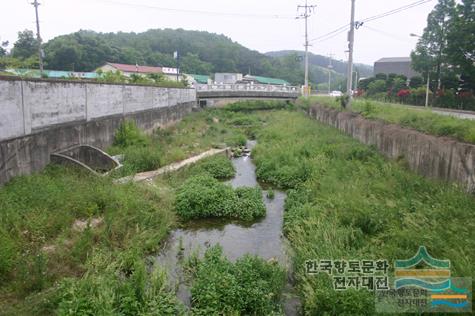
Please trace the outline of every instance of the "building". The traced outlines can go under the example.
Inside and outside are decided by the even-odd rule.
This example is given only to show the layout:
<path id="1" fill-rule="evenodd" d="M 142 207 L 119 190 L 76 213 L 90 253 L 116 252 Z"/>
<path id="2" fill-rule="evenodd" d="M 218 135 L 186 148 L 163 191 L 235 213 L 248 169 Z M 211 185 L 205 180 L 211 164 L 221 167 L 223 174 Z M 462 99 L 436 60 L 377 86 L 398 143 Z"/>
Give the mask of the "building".
<path id="1" fill-rule="evenodd" d="M 147 75 L 150 74 L 161 74 L 165 76 L 169 80 L 174 81 L 178 81 L 182 79 L 181 75 L 179 75 L 179 71 L 177 68 L 167 67 L 144 66 L 138 65 L 134 65 L 114 63 L 107 63 L 96 70 L 101 70 L 104 72 L 113 71 L 111 72 L 119 71 L 126 76 L 129 76 L 133 74 Z"/>
<path id="2" fill-rule="evenodd" d="M 6 69 L 5 72 L 14 75 L 23 77 L 36 78 L 41 78 L 42 76 L 48 78 L 60 79 L 64 78 L 71 79 L 97 79 L 98 74 L 94 72 L 80 72 L 66 71 L 48 70 L 44 70 L 42 75 L 39 69 Z"/>
<path id="3" fill-rule="evenodd" d="M 187 80 L 193 84 L 212 84 L 212 81 L 210 77 L 206 75 L 188 74 L 190 75 L 185 75 L 187 76 Z"/>
<path id="4" fill-rule="evenodd" d="M 215 83 L 220 84 L 234 84 L 243 79 L 243 75 L 239 73 L 215 73 Z"/>
<path id="5" fill-rule="evenodd" d="M 374 63 L 374 74 L 379 74 L 381 73 L 389 75 L 390 74 L 405 75 L 408 79 L 416 76 L 420 76 L 420 74 L 413 70 L 412 65 L 412 61 L 410 57 L 394 57 L 390 58 L 383 58 L 379 60 Z"/>
<path id="6" fill-rule="evenodd" d="M 282 79 L 271 78 L 259 76 L 246 75 L 241 82 L 246 83 L 260 84 L 275 85 L 291 85 L 286 81 Z"/>
<path id="7" fill-rule="evenodd" d="M 179 69 L 170 67 L 160 67 L 162 68 L 162 72 L 166 77 L 167 79 L 172 81 L 176 81 L 182 80 L 182 76 L 180 75 L 179 74 Z M 178 77 L 178 80 L 177 79 Z"/>
<path id="8" fill-rule="evenodd" d="M 142 66 L 138 65 L 134 65 L 114 63 L 106 63 L 105 65 L 97 69 L 97 70 L 101 70 L 104 72 L 113 71 L 111 72 L 120 71 L 123 75 L 128 76 L 129 76 L 133 74 L 144 74 L 142 75 L 151 74 L 162 74 L 162 67 Z"/>

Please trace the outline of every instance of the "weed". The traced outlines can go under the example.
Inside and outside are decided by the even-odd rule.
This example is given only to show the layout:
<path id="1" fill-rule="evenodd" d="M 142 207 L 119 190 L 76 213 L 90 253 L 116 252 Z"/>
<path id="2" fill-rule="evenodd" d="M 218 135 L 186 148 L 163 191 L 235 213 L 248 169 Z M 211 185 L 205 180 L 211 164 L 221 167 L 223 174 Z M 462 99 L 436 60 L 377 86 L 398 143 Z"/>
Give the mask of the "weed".
<path id="1" fill-rule="evenodd" d="M 194 315 L 212 315 L 216 314 L 235 315 L 269 315 L 280 311 L 279 300 L 285 281 L 285 271 L 276 264 L 268 263 L 257 257 L 247 255 L 233 263 L 224 257 L 222 250 L 219 246 L 214 246 L 206 251 L 204 259 L 195 262 L 193 283 L 191 291 L 192 295 L 192 310 Z"/>
<path id="2" fill-rule="evenodd" d="M 122 148 L 130 146 L 146 146 L 148 143 L 148 139 L 138 127 L 134 121 L 124 121 L 119 127 L 115 135 L 114 141 L 114 145 Z"/>
<path id="3" fill-rule="evenodd" d="M 276 198 L 275 197 L 275 193 L 273 189 L 269 189 L 267 192 L 267 198 L 272 199 Z"/>
<path id="4" fill-rule="evenodd" d="M 435 257 L 451 259 L 454 276 L 474 276 L 475 246 L 473 212 L 475 208 L 475 200 L 456 186 L 425 179 L 406 170 L 396 163 L 387 161 L 373 149 L 362 145 L 332 128 L 323 126 L 299 113 L 282 112 L 268 118 L 268 124 L 259 131 L 257 145 L 253 151 L 257 174 L 260 180 L 289 190 L 285 205 L 284 222 L 284 231 L 295 251 L 294 259 L 297 281 L 306 314 L 347 314 L 374 315 L 374 299 L 371 293 L 366 291 L 334 292 L 332 281 L 324 276 L 310 277 L 304 270 L 305 260 L 325 258 L 330 259 L 353 259 L 384 258 L 390 261 L 413 256 L 421 244 L 425 245 Z"/>
<path id="5" fill-rule="evenodd" d="M 178 190 L 176 196 L 176 211 L 183 219 L 187 220 L 195 218 L 218 218 L 220 217 L 240 219 L 249 221 L 265 215 L 265 207 L 262 200 L 262 195 L 260 189 L 256 188 L 239 188 L 235 190 L 228 185 L 222 183 L 208 175 L 199 175 L 189 178 Z"/>
<path id="6" fill-rule="evenodd" d="M 222 155 L 217 155 L 203 161 L 199 164 L 199 168 L 203 169 L 203 170 L 214 178 L 223 180 L 232 178 L 235 174 L 235 169 L 231 161 L 226 156 Z"/>
<path id="7" fill-rule="evenodd" d="M 419 131 L 437 136 L 449 136 L 464 142 L 475 143 L 475 122 L 471 120 L 463 119 L 435 113 L 430 110 L 423 108 L 410 107 L 398 104 L 387 103 L 371 100 L 364 100 L 354 99 L 351 110 L 360 113 L 367 118 L 372 119 L 379 119 L 391 123 L 400 125 L 403 127 L 412 128 Z M 339 109 L 333 98 L 323 97 L 316 97 L 307 102 L 317 104 L 333 108 Z"/>

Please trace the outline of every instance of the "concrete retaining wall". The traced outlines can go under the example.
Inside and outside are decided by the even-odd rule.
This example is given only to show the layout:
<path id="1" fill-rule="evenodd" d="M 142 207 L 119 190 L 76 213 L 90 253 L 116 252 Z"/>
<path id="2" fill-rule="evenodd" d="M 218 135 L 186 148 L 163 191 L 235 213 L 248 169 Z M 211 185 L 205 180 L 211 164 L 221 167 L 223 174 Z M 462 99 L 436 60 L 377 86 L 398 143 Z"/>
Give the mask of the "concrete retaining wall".
<path id="1" fill-rule="evenodd" d="M 85 144 L 104 149 L 112 144 L 114 133 L 125 119 L 134 120 L 140 128 L 150 131 L 164 125 L 177 121 L 190 112 L 196 104 L 196 93 L 194 89 L 161 88 L 148 86 L 118 85 L 50 80 L 24 80 L 0 78 L 0 185 L 6 183 L 13 177 L 41 170 L 49 163 L 51 153 L 66 149 L 72 146 Z"/>
<path id="2" fill-rule="evenodd" d="M 384 123 L 380 121 L 368 120 L 355 113 L 337 111 L 320 106 L 314 106 L 309 111 L 309 115 L 323 123 L 337 128 L 363 143 L 369 145 L 374 145 L 386 156 L 393 159 L 404 158 L 407 162 L 411 170 L 428 177 L 462 184 L 469 192 L 475 192 L 475 145 L 464 143 L 448 138 L 427 135 L 417 131 L 403 128 L 397 125 Z"/>

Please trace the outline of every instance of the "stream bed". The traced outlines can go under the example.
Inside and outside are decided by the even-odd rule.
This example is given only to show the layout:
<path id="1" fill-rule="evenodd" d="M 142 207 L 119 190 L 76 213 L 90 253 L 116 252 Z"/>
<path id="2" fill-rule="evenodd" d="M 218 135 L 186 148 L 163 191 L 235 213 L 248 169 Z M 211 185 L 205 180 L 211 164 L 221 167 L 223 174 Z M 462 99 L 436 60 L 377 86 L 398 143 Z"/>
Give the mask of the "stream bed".
<path id="1" fill-rule="evenodd" d="M 172 231 L 161 252 L 155 259 L 168 273 L 171 280 L 178 283 L 178 297 L 188 308 L 191 304 L 191 296 L 188 285 L 184 281 L 180 262 L 181 258 L 186 258 L 196 252 L 202 256 L 206 249 L 217 244 L 221 245 L 223 252 L 229 260 L 233 261 L 247 254 L 256 255 L 266 260 L 276 260 L 289 271 L 289 279 L 291 268 L 288 258 L 286 241 L 282 233 L 284 205 L 286 196 L 284 192 L 276 191 L 273 199 L 267 198 L 267 192 L 263 190 L 263 198 L 266 208 L 266 217 L 252 223 L 246 223 L 235 221 L 214 219 L 210 220 L 198 220 L 191 222 L 184 228 L 180 228 Z M 241 157 L 231 159 L 236 171 L 236 176 L 228 182 L 233 187 L 255 187 L 259 185 L 256 179 L 255 168 L 250 156 L 246 155 Z M 289 281 L 284 291 L 283 298 L 283 308 L 286 315 L 297 315 L 299 301 L 293 294 L 293 289 Z M 248 141 L 247 146 L 251 150 L 255 145 L 255 141 Z"/>

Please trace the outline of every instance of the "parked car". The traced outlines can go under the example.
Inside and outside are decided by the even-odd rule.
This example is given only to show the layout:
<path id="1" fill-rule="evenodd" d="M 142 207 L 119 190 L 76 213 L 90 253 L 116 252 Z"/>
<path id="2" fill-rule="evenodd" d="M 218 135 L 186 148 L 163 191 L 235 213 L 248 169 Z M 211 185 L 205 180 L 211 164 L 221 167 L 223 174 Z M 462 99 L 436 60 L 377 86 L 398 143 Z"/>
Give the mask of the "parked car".
<path id="1" fill-rule="evenodd" d="M 339 97 L 343 95 L 344 94 L 340 91 L 332 91 L 329 95 L 333 97 Z"/>

